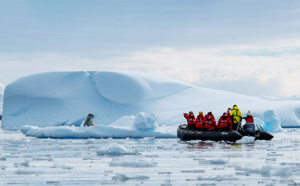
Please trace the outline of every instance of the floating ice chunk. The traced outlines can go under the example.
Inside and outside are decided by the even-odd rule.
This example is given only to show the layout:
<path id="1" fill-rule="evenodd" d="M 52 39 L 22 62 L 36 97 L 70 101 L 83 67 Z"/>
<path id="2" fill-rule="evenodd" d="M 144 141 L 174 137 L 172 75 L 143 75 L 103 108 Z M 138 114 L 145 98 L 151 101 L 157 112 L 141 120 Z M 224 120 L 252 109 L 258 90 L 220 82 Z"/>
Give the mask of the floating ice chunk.
<path id="1" fill-rule="evenodd" d="M 29 160 L 25 160 L 24 162 L 20 163 L 20 165 L 25 167 L 29 167 Z"/>
<path id="2" fill-rule="evenodd" d="M 53 161 L 53 157 L 51 156 L 47 157 L 36 157 L 32 158 L 32 160 L 37 161 Z"/>
<path id="3" fill-rule="evenodd" d="M 276 157 L 272 157 L 270 158 L 266 158 L 267 161 L 277 161 L 277 158 Z"/>
<path id="4" fill-rule="evenodd" d="M 158 146 L 155 148 L 162 150 L 172 150 L 174 148 L 171 146 Z"/>
<path id="5" fill-rule="evenodd" d="M 238 143 L 253 143 L 255 141 L 255 137 L 249 136 L 244 136 L 242 139 L 238 140 Z"/>
<path id="6" fill-rule="evenodd" d="M 111 178 L 114 180 L 123 182 L 128 180 L 129 178 L 127 175 L 123 174 L 117 174 Z"/>
<path id="7" fill-rule="evenodd" d="M 15 171 L 15 174 L 22 175 L 38 174 L 42 173 L 41 172 L 33 171 L 29 169 L 25 168 L 27 169 L 19 169 Z"/>
<path id="8" fill-rule="evenodd" d="M 172 186 L 172 184 L 170 183 L 165 183 L 161 184 L 161 186 Z"/>
<path id="9" fill-rule="evenodd" d="M 154 131 L 157 127 L 158 129 L 157 118 L 154 114 L 150 114 L 142 112 L 141 112 L 136 115 L 134 120 L 133 123 L 133 127 L 136 129 L 144 131 Z"/>
<path id="10" fill-rule="evenodd" d="M 53 164 L 55 165 L 51 166 L 51 168 L 60 168 L 69 170 L 73 169 L 73 167 L 65 165 L 66 164 Z"/>
<path id="11" fill-rule="evenodd" d="M 98 151 L 97 152 L 98 155 L 108 155 L 113 156 L 130 155 L 137 155 L 138 153 L 139 152 L 131 151 L 127 150 L 125 147 L 119 144 L 111 144 L 107 147 L 104 147 L 102 148 Z"/>
<path id="12" fill-rule="evenodd" d="M 57 185 L 61 182 L 57 181 L 47 181 L 46 184 L 53 184 Z"/>
<path id="13" fill-rule="evenodd" d="M 272 173 L 271 172 L 274 167 L 270 166 L 263 166 L 260 171 L 261 175 L 267 177 L 273 176 L 272 175 Z"/>
<path id="14" fill-rule="evenodd" d="M 284 156 L 284 154 L 278 154 L 275 152 L 270 152 L 272 153 L 267 153 L 267 156 Z"/>
<path id="15" fill-rule="evenodd" d="M 300 163 L 296 162 L 284 162 L 280 163 L 280 165 L 283 165 L 286 166 L 284 165 L 293 166 L 299 167 L 300 165 Z"/>
<path id="16" fill-rule="evenodd" d="M 110 162 L 110 166 L 114 166 L 131 167 L 152 167 L 156 166 L 156 164 L 151 162 L 148 162 L 144 160 L 140 159 L 129 159 L 131 160 L 125 159 L 114 159 Z"/>
<path id="17" fill-rule="evenodd" d="M 237 171 L 245 171 L 251 173 L 260 173 L 260 171 L 261 170 L 247 167 L 236 166 L 235 169 Z"/>
<path id="18" fill-rule="evenodd" d="M 134 175 L 118 174 L 114 174 L 116 175 L 112 177 L 112 179 L 117 181 L 124 182 L 130 179 L 134 179 L 141 180 L 149 179 L 150 177 L 142 175 Z"/>
<path id="19" fill-rule="evenodd" d="M 203 173 L 206 171 L 204 170 L 183 170 L 180 172 L 185 173 Z"/>
<path id="20" fill-rule="evenodd" d="M 260 168 L 254 169 L 255 168 L 241 167 L 239 166 L 235 167 L 235 170 L 238 171 L 245 171 L 249 173 L 255 173 L 260 174 L 265 177 L 276 176 L 283 177 L 287 177 L 291 176 L 292 172 L 291 168 L 288 166 L 276 167 L 268 165 L 267 166 L 263 166 L 259 169 Z"/>
<path id="21" fill-rule="evenodd" d="M 215 177 L 198 177 L 197 180 L 207 180 L 222 181 L 229 181 L 238 180 L 238 178 L 236 177 L 233 176 L 235 175 L 218 175 Z"/>
<path id="22" fill-rule="evenodd" d="M 28 170 L 23 170 L 19 169 L 15 171 L 15 174 L 24 175 L 28 175 L 32 174 L 32 172 Z"/>
<path id="23" fill-rule="evenodd" d="M 158 172 L 158 174 L 172 174 L 172 172 Z"/>
<path id="24" fill-rule="evenodd" d="M 289 166 L 285 166 L 283 167 L 275 168 L 275 172 L 273 174 L 274 176 L 287 177 L 288 177 L 292 175 L 292 171 L 290 167 Z"/>
<path id="25" fill-rule="evenodd" d="M 221 159 L 217 159 L 213 160 L 209 160 L 208 162 L 211 164 L 226 164 L 227 162 L 225 160 Z"/>
<path id="26" fill-rule="evenodd" d="M 269 132 L 282 132 L 284 131 L 281 126 L 281 121 L 279 117 L 276 112 L 275 112 L 272 110 L 268 110 L 263 113 L 264 123 L 265 121 L 265 123 L 263 127 L 264 129 L 265 130 Z"/>

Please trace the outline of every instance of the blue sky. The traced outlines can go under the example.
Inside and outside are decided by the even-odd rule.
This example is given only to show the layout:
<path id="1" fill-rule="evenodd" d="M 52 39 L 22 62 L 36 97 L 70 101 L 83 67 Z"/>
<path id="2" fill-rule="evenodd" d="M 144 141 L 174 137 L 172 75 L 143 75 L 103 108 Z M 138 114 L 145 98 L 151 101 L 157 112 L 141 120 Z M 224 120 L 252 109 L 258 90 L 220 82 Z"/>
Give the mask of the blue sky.
<path id="1" fill-rule="evenodd" d="M 6 84 L 22 76 L 40 72 L 63 70 L 137 70 L 170 77 L 205 87 L 221 89 L 252 95 L 300 95 L 300 89 L 289 82 L 298 82 L 300 73 L 298 64 L 300 47 L 300 1 L 267 0 L 221 1 L 201 1 L 139 0 L 125 1 L 109 0 L 105 1 L 47 0 L 12 0 L 0 0 L 0 82 Z M 250 82 L 259 89 L 254 91 L 245 85 Z M 262 69 L 269 68 L 271 64 L 274 69 L 263 74 Z M 280 79 L 283 75 L 288 75 L 287 80 Z M 184 77 L 181 73 L 193 72 Z M 283 61 L 288 61 L 288 65 L 282 66 Z M 231 67 L 223 71 L 222 66 Z M 183 64 L 189 65 L 185 71 Z M 247 71 L 243 73 L 236 73 L 236 71 Z M 209 63 L 211 67 L 204 67 Z"/>

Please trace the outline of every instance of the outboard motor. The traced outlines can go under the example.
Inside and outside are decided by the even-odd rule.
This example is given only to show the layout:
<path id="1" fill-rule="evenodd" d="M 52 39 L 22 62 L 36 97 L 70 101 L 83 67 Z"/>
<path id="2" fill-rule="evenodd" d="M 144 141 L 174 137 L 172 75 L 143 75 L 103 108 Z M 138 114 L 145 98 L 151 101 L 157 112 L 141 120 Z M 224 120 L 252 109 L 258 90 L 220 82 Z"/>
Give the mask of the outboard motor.
<path id="1" fill-rule="evenodd" d="M 246 123 L 243 127 L 243 129 L 245 133 L 246 136 L 255 136 L 255 131 L 256 133 L 255 126 L 253 123 Z"/>

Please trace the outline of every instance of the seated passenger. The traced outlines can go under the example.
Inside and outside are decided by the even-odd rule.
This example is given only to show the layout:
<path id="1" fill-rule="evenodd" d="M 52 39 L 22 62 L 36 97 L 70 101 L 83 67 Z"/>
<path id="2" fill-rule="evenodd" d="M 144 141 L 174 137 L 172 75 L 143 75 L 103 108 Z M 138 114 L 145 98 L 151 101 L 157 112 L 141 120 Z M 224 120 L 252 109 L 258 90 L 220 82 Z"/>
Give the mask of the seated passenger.
<path id="1" fill-rule="evenodd" d="M 231 110 L 233 109 L 229 108 L 228 107 L 227 112 L 228 117 L 232 116 L 231 115 Z"/>
<path id="2" fill-rule="evenodd" d="M 247 113 L 247 117 L 243 118 L 246 120 L 246 123 L 253 123 L 254 125 L 254 118 L 251 114 L 250 109 Z"/>
<path id="3" fill-rule="evenodd" d="M 214 117 L 212 113 L 213 112 L 208 112 L 208 114 L 206 116 L 206 121 L 205 121 L 203 126 L 203 130 L 215 130 L 217 126 L 216 127 L 216 122 Z"/>
<path id="4" fill-rule="evenodd" d="M 199 114 L 196 119 L 196 129 L 203 129 L 204 123 L 206 120 L 205 116 L 203 116 L 203 112 L 201 111 L 200 110 Z"/>
<path id="5" fill-rule="evenodd" d="M 184 113 L 184 117 L 187 119 L 187 123 L 188 129 L 194 129 L 195 127 L 196 120 L 192 111 L 191 111 L 188 113 L 190 114 Z"/>
<path id="6" fill-rule="evenodd" d="M 230 115 L 226 114 L 226 112 L 224 112 L 222 116 L 219 118 L 218 123 L 218 129 L 224 131 L 228 130 L 232 130 L 232 126 L 231 122 Z"/>
<path id="7" fill-rule="evenodd" d="M 243 130 L 246 134 L 247 135 L 254 136 L 255 134 L 255 130 L 254 119 L 252 115 L 251 114 L 250 109 L 247 113 L 247 117 L 242 118 L 246 120 L 246 122 L 243 126 Z"/>

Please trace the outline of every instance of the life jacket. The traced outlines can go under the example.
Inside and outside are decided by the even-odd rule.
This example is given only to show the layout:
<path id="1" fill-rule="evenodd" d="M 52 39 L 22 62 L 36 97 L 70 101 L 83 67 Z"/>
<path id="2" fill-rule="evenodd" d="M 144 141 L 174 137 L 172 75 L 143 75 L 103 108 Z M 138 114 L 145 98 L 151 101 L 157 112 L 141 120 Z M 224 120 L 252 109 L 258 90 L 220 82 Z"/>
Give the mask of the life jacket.
<path id="1" fill-rule="evenodd" d="M 206 117 L 206 121 L 204 123 L 203 128 L 206 129 L 214 129 L 216 125 L 216 122 L 213 116 L 214 115 L 207 115 Z"/>
<path id="2" fill-rule="evenodd" d="M 184 117 L 187 119 L 187 123 L 188 125 L 192 125 L 196 123 L 196 121 L 194 115 L 195 114 L 188 114 L 184 113 Z"/>
<path id="3" fill-rule="evenodd" d="M 198 115 L 198 116 L 196 120 L 196 128 L 203 128 L 204 123 L 206 120 L 206 118 L 202 115 Z"/>
<path id="4" fill-rule="evenodd" d="M 223 128 L 227 127 L 230 128 L 231 127 L 231 123 L 230 119 L 226 116 L 222 116 L 219 120 L 218 124 L 218 128 Z"/>
<path id="5" fill-rule="evenodd" d="M 247 115 L 246 119 L 245 117 L 246 123 L 254 123 L 254 120 L 252 115 Z"/>
<path id="6" fill-rule="evenodd" d="M 227 127 L 228 126 L 227 117 L 225 116 L 226 117 L 221 117 L 219 123 L 219 127 Z"/>

